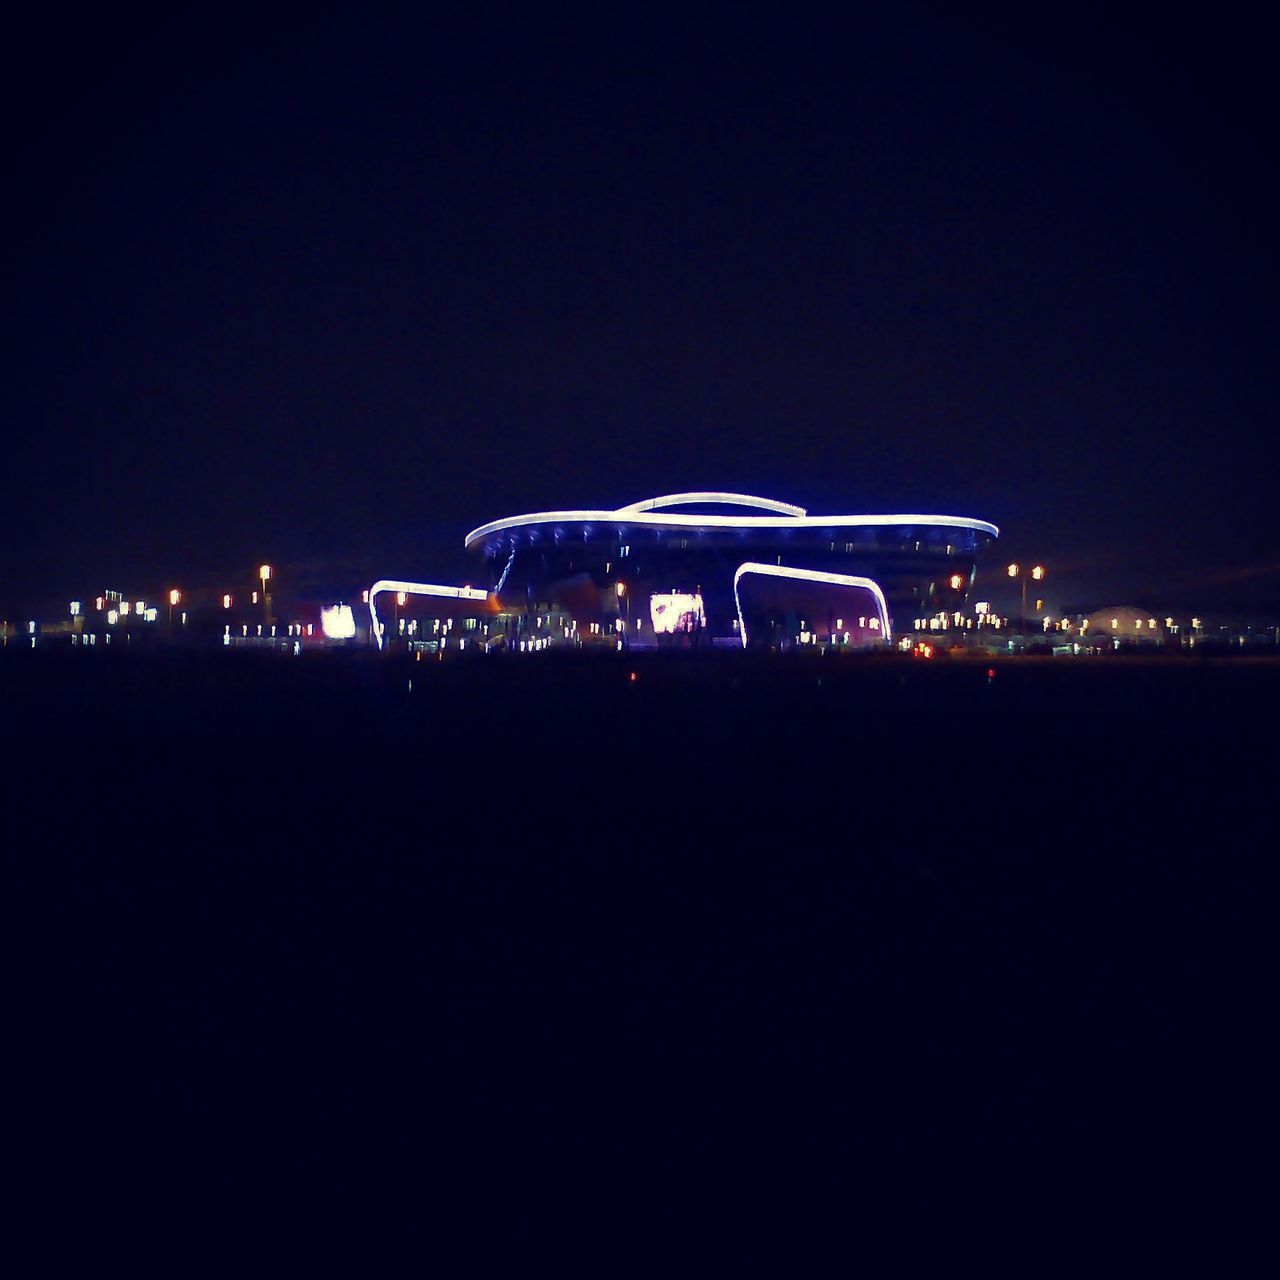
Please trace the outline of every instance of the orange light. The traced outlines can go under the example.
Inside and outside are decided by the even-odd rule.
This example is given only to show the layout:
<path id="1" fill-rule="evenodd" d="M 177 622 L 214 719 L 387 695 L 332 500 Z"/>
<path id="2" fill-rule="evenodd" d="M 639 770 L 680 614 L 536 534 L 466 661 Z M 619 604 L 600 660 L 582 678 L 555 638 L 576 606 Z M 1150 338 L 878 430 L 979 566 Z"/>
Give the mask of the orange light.
<path id="1" fill-rule="evenodd" d="M 964 580 L 962 576 L 957 574 L 951 576 L 950 581 L 950 586 L 952 590 L 959 590 L 962 588 Z"/>
<path id="2" fill-rule="evenodd" d="M 1017 578 L 1019 571 L 1019 567 L 1016 563 L 1008 565 L 1008 576 L 1012 578 Z"/>
<path id="3" fill-rule="evenodd" d="M 1043 580 L 1046 575 L 1046 569 L 1042 566 L 1038 565 L 1033 567 L 1032 571 L 1032 578 L 1037 581 Z"/>
<path id="4" fill-rule="evenodd" d="M 175 588 L 170 590 L 169 595 L 169 603 L 171 607 L 177 605 L 181 599 L 181 594 L 179 590 Z"/>
<path id="5" fill-rule="evenodd" d="M 407 592 L 401 591 L 396 594 L 396 601 L 397 605 L 403 607 L 407 601 Z"/>

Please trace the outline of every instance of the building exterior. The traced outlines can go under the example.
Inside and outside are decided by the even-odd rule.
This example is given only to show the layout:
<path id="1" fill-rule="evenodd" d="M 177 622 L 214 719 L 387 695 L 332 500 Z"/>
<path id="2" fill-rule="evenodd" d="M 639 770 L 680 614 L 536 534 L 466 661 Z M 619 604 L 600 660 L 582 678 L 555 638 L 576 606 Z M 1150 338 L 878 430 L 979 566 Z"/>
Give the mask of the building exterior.
<path id="1" fill-rule="evenodd" d="M 611 509 L 541 511 L 494 520 L 468 532 L 464 542 L 487 586 L 452 587 L 382 580 L 368 591 L 372 625 L 379 642 L 390 637 L 378 610 L 378 597 L 392 591 L 403 608 L 411 595 L 429 597 L 447 613 L 470 612 L 484 638 L 504 636 L 504 643 L 573 641 L 652 646 L 671 644 L 781 645 L 817 643 L 863 647 L 889 644 L 897 618 L 909 629 L 914 618 L 963 608 L 973 585 L 977 556 L 999 536 L 994 524 L 951 515 L 815 515 L 786 502 L 744 494 L 702 491 L 666 495 Z M 397 619 L 394 636 L 406 634 Z"/>

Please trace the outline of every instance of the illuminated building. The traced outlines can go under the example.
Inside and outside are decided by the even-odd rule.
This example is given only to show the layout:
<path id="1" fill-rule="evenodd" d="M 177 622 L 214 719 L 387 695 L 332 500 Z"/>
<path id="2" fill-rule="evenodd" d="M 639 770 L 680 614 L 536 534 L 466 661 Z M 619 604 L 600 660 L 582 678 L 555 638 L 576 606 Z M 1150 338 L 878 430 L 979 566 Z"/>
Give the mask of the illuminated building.
<path id="1" fill-rule="evenodd" d="M 743 494 L 705 491 L 665 495 L 616 508 L 543 511 L 497 519 L 470 531 L 463 540 L 490 584 L 487 589 L 384 580 L 369 589 L 373 626 L 388 637 L 386 609 L 378 613 L 379 595 L 430 596 L 437 610 L 486 617 L 485 633 L 514 639 L 638 645 L 707 643 L 734 645 L 827 643 L 863 647 L 889 643 L 895 622 L 962 608 L 972 586 L 978 555 L 999 536 L 996 526 L 973 518 L 944 515 L 815 515 L 785 502 Z"/>

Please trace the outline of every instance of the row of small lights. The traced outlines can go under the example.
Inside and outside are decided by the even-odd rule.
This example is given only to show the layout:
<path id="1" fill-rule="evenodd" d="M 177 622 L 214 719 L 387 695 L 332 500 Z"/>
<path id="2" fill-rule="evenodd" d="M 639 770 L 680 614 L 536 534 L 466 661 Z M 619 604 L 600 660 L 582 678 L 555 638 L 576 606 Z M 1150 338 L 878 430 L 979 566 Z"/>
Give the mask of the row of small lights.
<path id="1" fill-rule="evenodd" d="M 130 616 L 131 604 L 127 599 L 118 599 L 118 608 L 110 609 L 106 607 L 115 593 L 108 592 L 95 598 L 95 607 L 98 612 L 106 612 L 108 625 L 115 625 L 121 617 Z M 133 602 L 132 611 L 147 622 L 156 622 L 159 610 L 154 606 L 148 608 L 144 600 Z M 272 578 L 272 566 L 263 563 L 258 570 L 264 596 L 267 582 Z M 181 603 L 183 597 L 181 589 L 173 588 L 168 591 L 168 604 L 171 611 Z M 70 616 L 74 617 L 83 616 L 83 602 L 74 600 L 69 605 Z M 230 593 L 222 596 L 223 609 L 231 609 L 233 600 Z M 252 603 L 256 605 L 259 601 L 259 594 L 256 590 L 252 595 Z M 181 615 L 181 621 L 185 625 L 188 616 L 185 611 Z"/>

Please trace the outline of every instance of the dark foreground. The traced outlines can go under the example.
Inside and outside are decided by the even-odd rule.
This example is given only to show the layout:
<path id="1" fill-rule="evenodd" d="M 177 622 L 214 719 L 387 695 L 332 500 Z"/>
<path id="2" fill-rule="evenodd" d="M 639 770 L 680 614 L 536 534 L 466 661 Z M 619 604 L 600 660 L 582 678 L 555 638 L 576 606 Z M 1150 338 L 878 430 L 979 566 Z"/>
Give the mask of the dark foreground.
<path id="1" fill-rule="evenodd" d="M 1033 1183 L 1051 1173 L 1083 1187 L 1222 1184 L 1259 1154 L 1264 1047 L 1273 1011 L 1268 972 L 1278 666 L 1267 662 L 1034 661 L 986 662 L 835 661 L 491 659 L 467 666 L 241 656 L 112 660 L 8 653 L 0 663 L 9 846 L 19 873 L 16 976 L 36 1028 L 12 1042 L 34 1077 L 23 1109 L 37 1126 L 39 1177 L 117 1181 L 137 1161 L 177 1180 L 308 1179 L 320 1168 L 432 1170 L 465 1187 L 536 1186 L 567 1166 L 607 1184 L 623 1166 L 660 1185 L 829 1170 L 833 1191 L 858 1166 L 961 1187 L 994 1166 Z"/>

